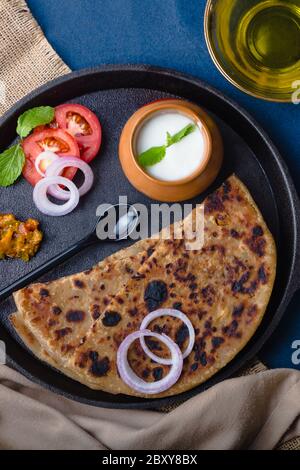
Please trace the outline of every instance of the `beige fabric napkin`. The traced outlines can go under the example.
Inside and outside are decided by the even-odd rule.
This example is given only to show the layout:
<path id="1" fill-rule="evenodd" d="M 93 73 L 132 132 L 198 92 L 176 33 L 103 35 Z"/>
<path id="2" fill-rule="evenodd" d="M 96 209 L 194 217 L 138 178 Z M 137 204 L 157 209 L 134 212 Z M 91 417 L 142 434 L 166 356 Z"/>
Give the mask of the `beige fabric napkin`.
<path id="1" fill-rule="evenodd" d="M 71 401 L 40 388 L 7 367 L 1 366 L 0 374 L 0 448 L 7 449 L 130 449 L 164 450 L 229 449 L 272 449 L 281 442 L 300 434 L 300 372 L 285 369 L 261 372 L 257 374 L 230 379 L 189 400 L 169 413 L 150 411 L 117 410 L 96 408 Z"/>
<path id="2" fill-rule="evenodd" d="M 89 407 L 58 396 L 37 386 L 6 366 L 0 366 L 0 448 L 5 449 L 185 449 L 269 449 L 278 446 L 283 449 L 300 449 L 300 413 L 300 372 L 287 370 L 265 371 L 262 363 L 257 363 L 248 370 L 242 371 L 243 376 L 226 381 L 216 386 L 173 409 L 164 412 L 111 410 Z M 0 115 L 19 99 L 36 87 L 60 75 L 67 73 L 69 69 L 51 47 L 30 12 L 24 0 L 0 0 Z"/>

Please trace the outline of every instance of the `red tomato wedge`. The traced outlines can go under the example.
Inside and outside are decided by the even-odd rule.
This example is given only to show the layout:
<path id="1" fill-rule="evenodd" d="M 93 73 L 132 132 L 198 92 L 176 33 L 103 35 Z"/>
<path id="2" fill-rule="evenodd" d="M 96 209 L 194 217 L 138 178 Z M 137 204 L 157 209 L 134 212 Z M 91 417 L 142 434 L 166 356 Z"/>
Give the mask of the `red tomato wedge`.
<path id="1" fill-rule="evenodd" d="M 42 151 L 49 150 L 60 156 L 72 156 L 80 158 L 80 153 L 78 145 L 74 137 L 73 137 L 67 132 L 61 129 L 54 129 L 46 128 L 42 130 L 36 130 L 23 141 L 22 146 L 26 157 L 26 161 L 23 170 L 23 175 L 30 184 L 34 186 L 42 178 L 36 170 L 35 167 L 35 161 L 37 157 Z M 76 173 L 77 169 L 75 168 L 68 168 L 63 172 L 63 176 L 72 179 Z"/>
<path id="2" fill-rule="evenodd" d="M 63 129 L 70 133 L 77 141 L 80 151 L 81 159 L 88 163 L 95 158 L 100 148 L 102 136 L 102 132 L 100 123 L 96 115 L 90 110 L 84 106 L 77 104 L 63 104 L 55 107 L 55 120 L 59 128 Z"/>

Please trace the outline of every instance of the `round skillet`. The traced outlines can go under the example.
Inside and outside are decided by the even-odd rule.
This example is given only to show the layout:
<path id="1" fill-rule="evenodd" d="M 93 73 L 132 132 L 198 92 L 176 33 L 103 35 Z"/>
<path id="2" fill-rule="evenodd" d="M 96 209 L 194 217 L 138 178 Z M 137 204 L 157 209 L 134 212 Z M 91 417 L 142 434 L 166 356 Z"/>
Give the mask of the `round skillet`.
<path id="1" fill-rule="evenodd" d="M 175 96 L 190 100 L 206 108 L 218 122 L 225 142 L 225 163 L 218 180 L 207 192 L 211 191 L 234 171 L 248 187 L 275 238 L 278 251 L 278 267 L 275 287 L 263 321 L 256 333 L 246 347 L 223 369 L 205 383 L 183 394 L 167 398 L 146 400 L 94 391 L 68 378 L 39 361 L 20 343 L 8 321 L 8 315 L 14 308 L 12 298 L 1 304 L 1 330 L 0 337 L 6 344 L 8 363 L 32 380 L 49 389 L 65 396 L 91 405 L 114 408 L 159 408 L 186 399 L 231 376 L 257 353 L 279 323 L 293 294 L 300 285 L 300 206 L 293 183 L 283 160 L 266 134 L 252 118 L 234 102 L 198 79 L 173 71 L 141 65 L 103 67 L 74 72 L 47 84 L 31 93 L 10 109 L 0 121 L 1 152 L 14 141 L 17 117 L 28 108 L 41 105 L 55 105 L 68 101 L 85 104 L 95 110 L 103 125 L 104 139 L 100 155 L 92 164 L 96 177 L 95 187 L 82 201 L 74 212 L 63 219 L 44 216 L 36 210 L 32 202 L 32 190 L 24 179 L 11 187 L 0 189 L 1 212 L 12 212 L 19 217 L 38 217 L 46 235 L 41 250 L 31 262 L 27 264 L 14 260 L 3 261 L 0 265 L 0 290 L 85 235 L 95 222 L 96 207 L 103 202 L 118 202 L 118 195 L 127 195 L 130 203 L 139 202 L 151 205 L 151 201 L 130 186 L 123 174 L 118 161 L 117 147 L 121 129 L 130 115 L 140 106 L 156 99 Z M 108 244 L 89 248 L 68 262 L 49 273 L 45 279 L 52 279 L 88 268 L 123 245 Z M 205 194 L 192 201 L 199 202 Z"/>

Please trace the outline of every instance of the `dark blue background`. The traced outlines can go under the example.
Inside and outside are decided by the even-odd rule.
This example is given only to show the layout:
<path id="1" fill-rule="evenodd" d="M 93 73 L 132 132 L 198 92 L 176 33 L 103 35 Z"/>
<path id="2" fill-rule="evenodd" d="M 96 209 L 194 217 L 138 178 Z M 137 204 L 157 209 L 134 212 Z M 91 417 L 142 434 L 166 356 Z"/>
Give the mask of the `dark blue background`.
<path id="1" fill-rule="evenodd" d="M 287 162 L 298 189 L 300 180 L 300 105 L 269 103 L 247 96 L 228 83 L 213 65 L 206 47 L 203 30 L 205 0 L 45 0 L 28 0 L 28 4 L 50 43 L 66 63 L 73 69 L 111 63 L 143 63 L 168 67 L 192 74 L 206 81 L 222 91 L 245 107 L 267 131 Z M 294 367 L 300 369 L 300 366 L 293 366 L 291 359 L 291 344 L 293 340 L 300 339 L 300 291 L 295 297 L 280 325 L 261 355 L 262 359 L 271 367 Z"/>

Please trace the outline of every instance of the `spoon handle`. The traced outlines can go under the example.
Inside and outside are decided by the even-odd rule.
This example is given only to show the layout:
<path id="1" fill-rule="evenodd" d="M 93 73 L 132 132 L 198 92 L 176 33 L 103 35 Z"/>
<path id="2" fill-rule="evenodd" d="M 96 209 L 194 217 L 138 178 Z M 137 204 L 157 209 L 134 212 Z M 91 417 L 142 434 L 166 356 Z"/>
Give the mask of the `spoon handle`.
<path id="1" fill-rule="evenodd" d="M 40 266 L 20 278 L 16 281 L 0 291 L 0 302 L 4 301 L 8 297 L 14 292 L 26 286 L 39 278 L 52 269 L 70 258 L 74 255 L 79 252 L 86 247 L 97 241 L 92 235 L 92 234 L 77 242 L 49 260 L 44 263 Z"/>

